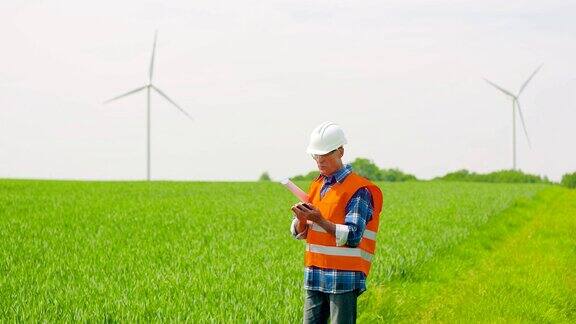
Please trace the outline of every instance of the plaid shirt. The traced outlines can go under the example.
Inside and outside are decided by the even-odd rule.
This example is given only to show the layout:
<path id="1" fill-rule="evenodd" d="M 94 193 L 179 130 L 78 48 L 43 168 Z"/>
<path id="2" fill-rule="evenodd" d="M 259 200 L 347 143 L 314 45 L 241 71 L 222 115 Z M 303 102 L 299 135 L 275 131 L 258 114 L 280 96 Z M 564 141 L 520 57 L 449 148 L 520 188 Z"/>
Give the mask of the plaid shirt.
<path id="1" fill-rule="evenodd" d="M 316 267 L 306 267 L 304 277 L 304 288 L 307 290 L 312 290 L 336 294 L 357 290 L 361 293 L 366 290 L 366 278 L 363 272 L 359 271 L 348 271 L 332 269 L 324 269 Z M 373 211 L 373 207 L 372 198 L 370 192 L 367 188 L 361 188 L 351 198 L 346 207 L 345 225 L 348 226 L 348 236 L 346 242 L 346 246 L 355 247 L 359 244 L 365 229 L 367 222 L 371 220 Z M 353 171 L 350 165 L 347 165 L 328 177 L 323 176 L 324 182 L 320 194 L 322 198 L 335 182 L 342 183 L 346 177 Z M 295 233 L 295 226 L 293 221 L 292 234 L 296 237 L 300 239 L 304 238 L 306 233 Z"/>

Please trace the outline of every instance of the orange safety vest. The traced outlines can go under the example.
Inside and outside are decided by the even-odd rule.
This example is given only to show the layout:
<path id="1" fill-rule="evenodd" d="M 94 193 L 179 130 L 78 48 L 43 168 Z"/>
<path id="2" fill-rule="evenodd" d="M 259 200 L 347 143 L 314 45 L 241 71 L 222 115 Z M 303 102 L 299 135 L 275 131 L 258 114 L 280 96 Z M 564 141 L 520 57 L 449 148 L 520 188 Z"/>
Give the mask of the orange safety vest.
<path id="1" fill-rule="evenodd" d="M 352 196 L 361 188 L 366 187 L 372 195 L 373 207 L 373 214 L 371 219 L 367 224 L 361 240 L 357 247 L 337 246 L 335 237 L 327 232 L 321 227 L 314 223 L 309 228 L 306 241 L 305 265 L 328 269 L 334 269 L 352 271 L 362 271 L 367 277 L 369 272 L 376 245 L 376 236 L 379 224 L 379 215 L 382 209 L 383 199 L 381 190 L 370 181 L 352 172 L 346 177 L 342 183 L 335 182 L 321 200 L 320 193 L 323 182 L 321 175 L 311 184 L 309 192 L 310 202 L 319 209 L 324 218 L 336 224 L 344 224 L 346 213 L 345 209 Z"/>

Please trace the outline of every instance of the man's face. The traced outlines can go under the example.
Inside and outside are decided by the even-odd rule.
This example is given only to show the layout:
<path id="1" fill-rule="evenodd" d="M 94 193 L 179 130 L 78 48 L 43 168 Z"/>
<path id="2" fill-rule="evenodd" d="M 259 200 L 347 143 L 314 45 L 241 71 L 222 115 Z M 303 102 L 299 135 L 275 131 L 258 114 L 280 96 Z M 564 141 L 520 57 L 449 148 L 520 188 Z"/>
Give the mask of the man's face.
<path id="1" fill-rule="evenodd" d="M 323 155 L 311 155 L 316 162 L 320 173 L 325 176 L 328 176 L 337 171 L 343 167 L 342 158 L 344 151 L 343 147 L 340 148 Z"/>

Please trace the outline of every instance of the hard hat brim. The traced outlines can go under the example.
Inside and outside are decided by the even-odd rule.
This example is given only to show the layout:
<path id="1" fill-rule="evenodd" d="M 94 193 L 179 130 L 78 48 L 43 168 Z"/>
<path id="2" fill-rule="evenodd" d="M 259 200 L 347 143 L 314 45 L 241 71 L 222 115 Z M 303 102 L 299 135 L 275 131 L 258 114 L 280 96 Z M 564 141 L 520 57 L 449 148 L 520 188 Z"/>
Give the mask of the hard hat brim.
<path id="1" fill-rule="evenodd" d="M 329 150 L 320 150 L 309 147 L 307 148 L 306 152 L 309 154 L 319 155 L 323 155 L 328 153 L 334 150 L 335 149 L 339 148 L 340 146 L 337 147 Z"/>

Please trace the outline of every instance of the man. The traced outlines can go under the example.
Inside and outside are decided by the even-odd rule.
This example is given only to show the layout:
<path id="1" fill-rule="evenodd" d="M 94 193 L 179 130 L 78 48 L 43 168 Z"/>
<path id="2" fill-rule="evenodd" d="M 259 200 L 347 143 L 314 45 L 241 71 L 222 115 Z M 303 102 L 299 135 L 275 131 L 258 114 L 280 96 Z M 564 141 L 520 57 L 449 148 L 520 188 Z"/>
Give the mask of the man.
<path id="1" fill-rule="evenodd" d="M 292 223 L 291 232 L 298 239 L 306 239 L 304 289 L 305 287 L 304 323 L 326 323 L 329 317 L 332 323 L 352 323 L 356 322 L 357 306 L 357 298 L 366 288 L 366 280 L 374 253 L 379 222 L 379 216 L 382 206 L 382 193 L 378 187 L 366 179 L 353 172 L 350 165 L 343 166 L 344 145 L 347 141 L 340 126 L 330 122 L 325 122 L 313 130 L 307 151 L 317 163 L 320 174 L 312 183 L 308 194 L 310 202 L 297 204 L 291 207 L 295 217 Z"/>

